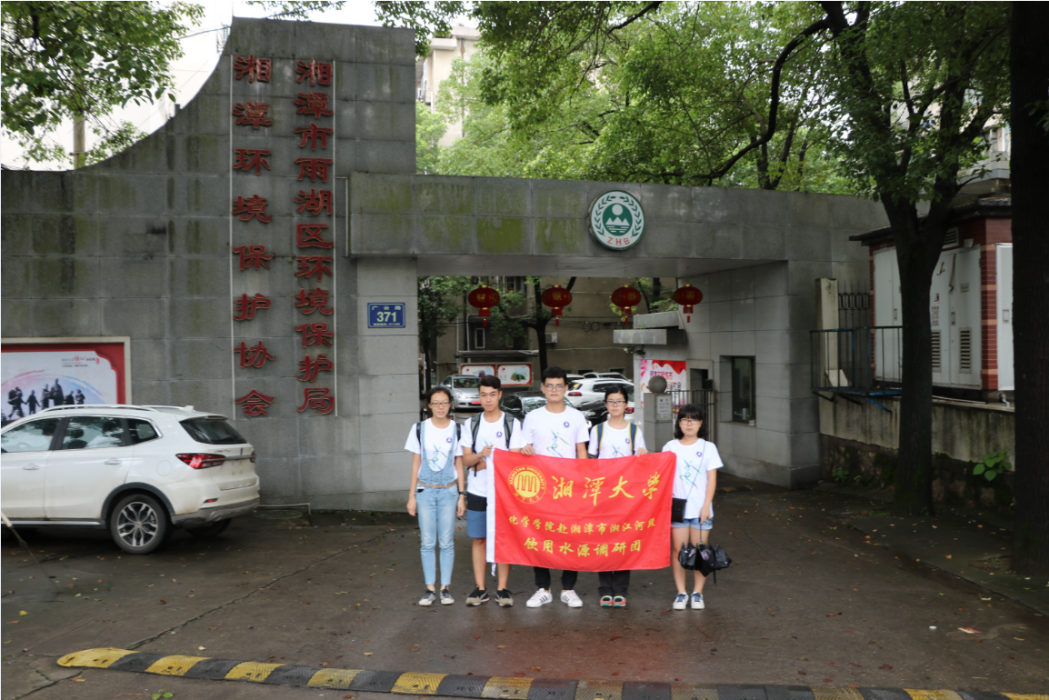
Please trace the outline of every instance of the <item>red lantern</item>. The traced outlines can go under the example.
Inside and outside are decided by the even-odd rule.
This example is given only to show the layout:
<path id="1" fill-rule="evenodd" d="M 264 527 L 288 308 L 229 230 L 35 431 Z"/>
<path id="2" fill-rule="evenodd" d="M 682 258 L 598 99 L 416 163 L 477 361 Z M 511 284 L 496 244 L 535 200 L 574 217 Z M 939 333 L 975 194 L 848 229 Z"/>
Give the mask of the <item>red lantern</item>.
<path id="1" fill-rule="evenodd" d="M 487 328 L 487 318 L 491 316 L 490 308 L 499 305 L 501 297 L 498 292 L 486 285 L 482 286 L 472 291 L 468 296 L 468 300 L 471 305 L 479 309 L 478 315 L 483 319 L 483 327 Z"/>
<path id="2" fill-rule="evenodd" d="M 642 295 L 638 290 L 626 285 L 615 290 L 611 296 L 611 300 L 613 304 L 623 309 L 625 316 L 624 322 L 628 324 L 632 312 L 632 308 L 638 305 L 642 299 Z"/>
<path id="3" fill-rule="evenodd" d="M 563 315 L 563 308 L 572 302 L 573 296 L 570 291 L 556 284 L 542 292 L 541 300 L 544 305 L 551 308 L 551 314 L 555 319 L 555 325 L 559 326 L 560 317 Z"/>
<path id="4" fill-rule="evenodd" d="M 694 305 L 701 303 L 703 296 L 702 292 L 689 284 L 685 284 L 684 286 L 677 289 L 672 296 L 673 301 L 680 305 L 684 314 L 685 312 L 687 323 L 691 320 L 690 316 L 694 309 Z"/>

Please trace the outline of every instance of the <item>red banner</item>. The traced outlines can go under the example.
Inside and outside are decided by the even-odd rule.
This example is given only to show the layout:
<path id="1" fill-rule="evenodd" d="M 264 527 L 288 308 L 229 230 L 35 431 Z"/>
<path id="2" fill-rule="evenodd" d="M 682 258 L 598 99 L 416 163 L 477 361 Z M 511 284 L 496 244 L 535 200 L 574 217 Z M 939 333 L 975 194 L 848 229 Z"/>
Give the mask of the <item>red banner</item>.
<path id="1" fill-rule="evenodd" d="M 673 452 L 615 459 L 574 460 L 525 455 L 495 450 L 495 558 L 496 562 L 581 571 L 633 570 L 666 568 L 670 563 L 670 516 L 675 460 Z"/>

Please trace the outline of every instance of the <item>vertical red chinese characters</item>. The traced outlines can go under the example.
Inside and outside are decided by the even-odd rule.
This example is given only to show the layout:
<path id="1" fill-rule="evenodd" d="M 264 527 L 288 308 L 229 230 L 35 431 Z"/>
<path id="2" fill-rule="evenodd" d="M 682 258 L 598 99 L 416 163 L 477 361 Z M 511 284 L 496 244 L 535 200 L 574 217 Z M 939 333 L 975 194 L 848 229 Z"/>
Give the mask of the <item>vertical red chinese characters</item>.
<path id="1" fill-rule="evenodd" d="M 269 273 L 270 263 L 276 256 L 267 251 L 265 233 L 273 219 L 268 199 L 252 191 L 258 184 L 255 178 L 272 171 L 271 149 L 251 147 L 243 139 L 252 134 L 267 134 L 275 121 L 270 117 L 270 103 L 257 99 L 234 103 L 232 109 L 231 217 L 230 244 L 231 252 L 238 264 L 239 274 Z M 272 59 L 247 55 L 233 58 L 234 81 L 239 84 L 258 84 L 252 91 L 259 94 L 270 81 L 272 73 Z M 236 325 L 249 330 L 256 316 L 271 308 L 273 300 L 259 292 L 250 290 L 236 295 L 231 286 L 232 304 L 232 318 Z M 254 372 L 276 359 L 260 338 L 252 344 L 234 339 L 235 364 L 234 390 L 238 371 Z M 244 395 L 233 399 L 246 417 L 266 416 L 269 408 L 276 399 L 253 388 Z M 237 246 L 232 245 L 234 232 L 248 236 L 250 242 Z M 258 277 L 250 277 L 253 283 L 258 283 Z"/>
<path id="2" fill-rule="evenodd" d="M 302 281 L 293 301 L 296 311 L 307 317 L 295 325 L 295 331 L 301 334 L 303 354 L 295 376 L 304 385 L 297 410 L 328 414 L 335 410 L 335 398 L 332 388 L 315 384 L 334 380 L 335 363 L 333 358 L 335 338 L 334 325 L 335 278 L 333 229 L 334 211 L 335 116 L 332 95 L 335 81 L 334 64 L 311 59 L 296 62 L 296 80 L 301 88 L 293 102 L 300 122 L 291 131 L 297 138 L 298 157 L 293 161 L 300 186 L 294 199 L 296 262 L 293 274 Z"/>

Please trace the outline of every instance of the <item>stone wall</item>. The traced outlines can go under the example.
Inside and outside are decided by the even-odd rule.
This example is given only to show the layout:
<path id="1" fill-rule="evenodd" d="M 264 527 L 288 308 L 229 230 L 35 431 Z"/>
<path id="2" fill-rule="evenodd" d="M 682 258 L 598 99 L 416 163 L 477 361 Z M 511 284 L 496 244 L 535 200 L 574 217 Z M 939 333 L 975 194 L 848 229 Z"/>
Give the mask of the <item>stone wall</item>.
<path id="1" fill-rule="evenodd" d="M 403 507 L 410 463 L 402 449 L 410 424 L 417 419 L 415 263 L 411 258 L 361 261 L 346 256 L 346 191 L 350 172 L 413 173 L 415 169 L 414 35 L 410 30 L 237 19 L 217 68 L 200 93 L 160 130 L 107 161 L 73 172 L 2 171 L 2 336 L 32 338 L 130 336 L 132 400 L 140 404 L 188 405 L 229 415 L 257 449 L 263 501 L 271 503 L 311 502 L 314 508 Z M 311 181 L 299 179 L 295 159 L 310 153 L 293 129 L 313 121 L 336 130 L 324 154 L 334 159 L 333 172 L 323 187 L 335 193 L 335 210 L 325 237 L 335 241 L 332 278 L 321 284 L 334 293 L 332 316 L 305 316 L 293 306 L 294 295 L 309 284 L 293 274 L 296 255 L 310 254 L 296 248 L 295 224 L 309 220 L 295 211 L 294 196 Z M 298 412 L 305 384 L 295 380 L 300 359 L 325 351 L 335 362 L 335 374 L 315 383 L 331 388 L 337 397 L 337 413 Z M 408 320 L 404 329 L 368 330 L 365 311 L 368 301 L 405 302 Z M 332 348 L 305 350 L 294 326 L 321 319 L 337 333 Z M 332 62 L 336 79 L 331 87 L 310 87 L 295 80 L 299 60 Z M 266 101 L 273 124 L 259 128 L 232 124 L 232 107 L 250 100 Z M 257 194 L 268 199 L 271 223 L 231 218 L 232 199 Z M 275 256 L 268 269 L 240 271 L 231 247 L 264 243 Z M 242 341 L 263 341 L 275 359 L 259 369 L 237 367 L 232 349 Z M 235 55 L 271 58 L 271 80 L 235 80 L 231 63 Z M 295 96 L 306 89 L 330 93 L 333 116 L 296 115 Z M 232 148 L 269 148 L 269 171 L 232 171 Z M 262 292 L 273 302 L 251 322 L 231 321 L 233 299 Z M 253 389 L 276 398 L 266 417 L 246 418 L 234 400 Z"/>
<path id="2" fill-rule="evenodd" d="M 934 499 L 939 502 L 1008 510 L 1012 501 L 1013 470 L 990 482 L 983 476 L 972 475 L 973 467 L 990 453 L 1005 451 L 1007 461 L 1015 466 L 1015 412 L 1011 409 L 993 404 L 967 404 L 945 401 L 933 401 Z M 856 404 L 839 398 L 835 403 L 820 401 L 820 423 L 823 452 L 821 476 L 824 480 L 868 486 L 889 486 L 893 482 L 897 460 L 899 439 L 899 401 L 894 399 L 879 400 L 888 412 L 870 403 Z"/>

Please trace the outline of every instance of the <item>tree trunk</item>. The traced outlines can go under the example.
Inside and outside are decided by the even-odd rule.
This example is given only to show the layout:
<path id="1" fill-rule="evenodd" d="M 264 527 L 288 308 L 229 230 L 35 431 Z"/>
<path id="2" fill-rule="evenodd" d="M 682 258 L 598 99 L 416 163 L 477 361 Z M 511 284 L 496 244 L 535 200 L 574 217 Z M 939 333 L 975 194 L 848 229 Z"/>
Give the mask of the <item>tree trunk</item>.
<path id="1" fill-rule="evenodd" d="M 1045 322 L 1049 301 L 1049 235 L 1045 234 L 1049 215 L 1049 138 L 1039 121 L 1049 118 L 1046 97 L 1049 86 L 1049 59 L 1045 50 L 1044 32 L 1049 23 L 1049 4 L 1013 2 L 1011 32 L 1012 154 L 1012 203 L 1014 334 L 1016 464 L 1014 486 L 1015 501 L 1013 568 L 1023 575 L 1049 575 L 1049 326 Z"/>
<path id="2" fill-rule="evenodd" d="M 932 514 L 932 413 L 931 323 L 928 307 L 932 276 L 937 259 L 938 247 L 930 251 L 928 230 L 920 232 L 914 205 L 894 205 L 885 200 L 884 205 L 893 229 L 898 261 L 901 292 L 902 334 L 902 393 L 900 401 L 899 444 L 894 491 L 894 511 L 902 516 Z"/>

